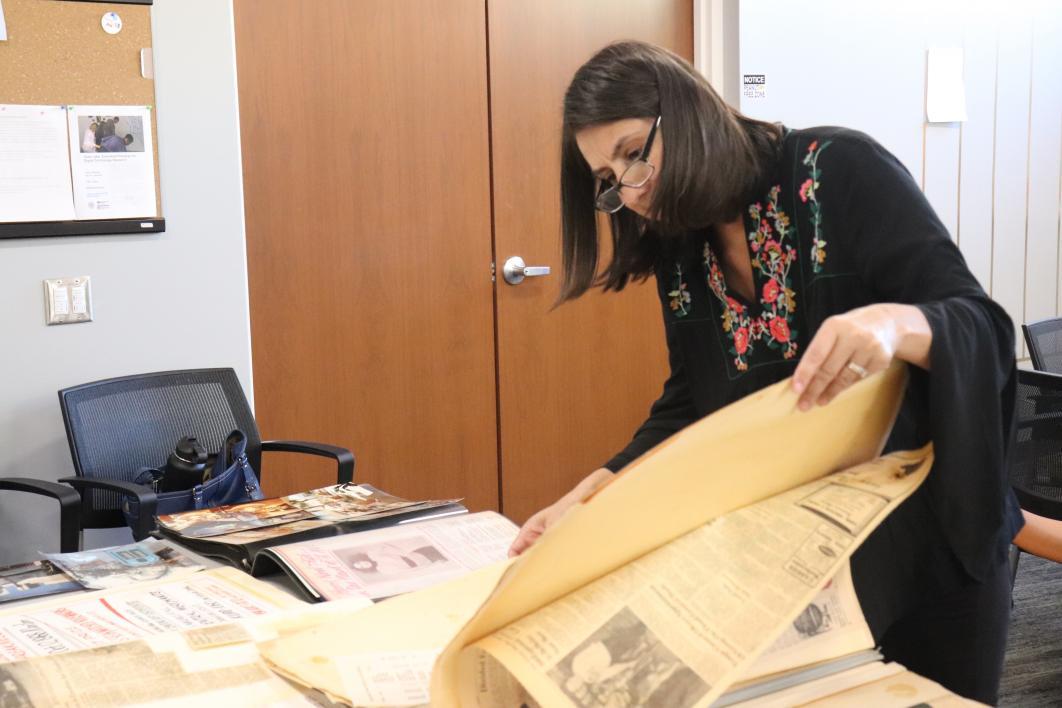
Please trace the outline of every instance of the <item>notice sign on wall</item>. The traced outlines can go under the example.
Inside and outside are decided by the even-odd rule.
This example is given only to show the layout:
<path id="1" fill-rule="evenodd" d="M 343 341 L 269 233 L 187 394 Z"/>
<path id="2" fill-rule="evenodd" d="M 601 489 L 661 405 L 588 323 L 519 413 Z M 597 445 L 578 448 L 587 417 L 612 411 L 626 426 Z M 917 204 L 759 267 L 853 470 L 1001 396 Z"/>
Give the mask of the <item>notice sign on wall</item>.
<path id="1" fill-rule="evenodd" d="M 744 74 L 743 79 L 742 94 L 744 98 L 754 99 L 761 98 L 766 98 L 766 80 L 765 75 L 749 74 Z"/>

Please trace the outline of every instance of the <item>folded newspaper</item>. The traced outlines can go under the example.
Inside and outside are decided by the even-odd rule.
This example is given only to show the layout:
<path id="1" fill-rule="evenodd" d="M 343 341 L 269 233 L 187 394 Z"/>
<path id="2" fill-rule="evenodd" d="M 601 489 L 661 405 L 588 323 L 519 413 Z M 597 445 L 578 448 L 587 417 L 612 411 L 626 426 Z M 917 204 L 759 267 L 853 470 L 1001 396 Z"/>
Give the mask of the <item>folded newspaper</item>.
<path id="1" fill-rule="evenodd" d="M 156 539 L 149 539 L 135 543 L 68 553 L 43 554 L 45 558 L 86 589 L 103 590 L 141 582 L 177 577 L 202 570 L 203 566 L 170 544 Z"/>

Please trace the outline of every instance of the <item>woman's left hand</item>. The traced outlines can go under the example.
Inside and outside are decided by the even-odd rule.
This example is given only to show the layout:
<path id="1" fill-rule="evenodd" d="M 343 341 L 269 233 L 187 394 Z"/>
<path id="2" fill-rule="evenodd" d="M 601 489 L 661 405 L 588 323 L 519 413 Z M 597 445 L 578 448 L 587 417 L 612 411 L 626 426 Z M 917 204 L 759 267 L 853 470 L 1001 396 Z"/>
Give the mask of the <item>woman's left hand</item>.
<path id="1" fill-rule="evenodd" d="M 894 357 L 928 369 L 931 334 L 928 322 L 920 310 L 913 306 L 888 303 L 865 306 L 825 320 L 806 350 L 793 376 L 793 388 L 800 396 L 797 407 L 806 411 L 816 404 L 825 405 L 847 387 L 870 375 L 886 369 Z"/>

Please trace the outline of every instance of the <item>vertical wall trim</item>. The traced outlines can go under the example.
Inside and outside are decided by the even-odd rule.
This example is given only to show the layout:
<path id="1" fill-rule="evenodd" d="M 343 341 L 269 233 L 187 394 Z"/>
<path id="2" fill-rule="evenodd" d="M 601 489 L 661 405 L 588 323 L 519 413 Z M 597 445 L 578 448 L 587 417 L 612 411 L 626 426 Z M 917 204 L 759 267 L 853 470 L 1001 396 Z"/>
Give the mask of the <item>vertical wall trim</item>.
<path id="1" fill-rule="evenodd" d="M 1060 206 L 1057 212 L 1058 223 L 1056 229 L 1057 233 L 1056 242 L 1058 245 L 1058 259 L 1056 271 L 1056 316 L 1062 315 L 1062 285 L 1059 284 L 1062 279 L 1062 147 L 1060 147 L 1059 188 L 1059 200 Z M 1062 133 L 1062 116 L 1059 117 L 1060 131 Z"/>
<path id="2" fill-rule="evenodd" d="M 956 212 L 956 216 L 955 239 L 956 247 L 960 247 L 961 239 L 961 218 L 962 170 L 963 140 L 963 129 L 966 122 L 959 122 L 958 165 L 957 169 Z M 965 87 L 966 78 L 965 69 L 967 62 L 967 51 L 965 47 L 965 32 L 962 40 L 963 48 L 963 71 L 961 79 Z"/>
<path id="3" fill-rule="evenodd" d="M 720 50 L 722 58 L 720 70 L 723 74 L 724 90 L 722 94 L 725 101 L 733 106 L 740 106 L 741 92 L 740 59 L 740 15 L 739 0 L 713 0 L 719 7 L 716 17 L 718 21 L 717 39 L 720 44 Z"/>
<path id="4" fill-rule="evenodd" d="M 958 162 L 957 179 L 956 208 L 956 229 L 955 238 L 957 247 L 960 247 L 961 239 L 961 207 L 962 179 L 963 129 L 964 123 L 960 122 L 959 127 Z"/>
<path id="5" fill-rule="evenodd" d="M 920 186 L 922 191 L 925 192 L 926 188 L 926 169 L 927 147 L 927 123 L 923 121 L 922 128 L 922 160 L 921 181 Z"/>
<path id="6" fill-rule="evenodd" d="M 999 58 L 999 50 L 1000 34 L 997 28 L 995 48 L 995 70 L 993 94 L 993 124 L 991 198 L 991 227 L 989 269 L 989 283 L 988 292 L 990 296 L 994 297 L 994 278 L 995 270 L 994 266 L 995 222 L 996 170 L 996 157 L 998 110 Z"/>
<path id="7" fill-rule="evenodd" d="M 249 275 L 246 275 L 244 284 L 246 300 L 248 304 L 247 318 L 248 324 L 245 334 L 247 351 L 246 380 L 242 382 L 252 413 L 255 409 L 253 351 L 252 335 L 249 323 L 250 309 Z M 242 161 L 236 177 L 239 195 L 239 230 L 243 234 L 242 265 L 243 273 L 249 274 L 247 233 Z M 242 143 L 241 122 L 239 99 L 239 80 L 238 71 L 233 71 L 233 94 L 237 97 L 235 114 L 234 127 L 237 154 L 242 157 Z M 233 67 L 237 67 L 236 28 L 235 8 L 232 0 L 228 0 L 227 6 L 228 14 L 227 20 L 232 30 L 230 60 Z"/>
<path id="8" fill-rule="evenodd" d="M 740 105 L 739 51 L 739 21 L 736 0 L 693 0 L 694 66 L 708 81 L 725 102 L 735 107 Z"/>
<path id="9" fill-rule="evenodd" d="M 694 67 L 715 86 L 715 79 L 713 72 L 715 62 L 712 32 L 713 23 L 711 15 L 714 3 L 710 0 L 694 0 L 693 7 L 694 58 Z"/>
<path id="10" fill-rule="evenodd" d="M 929 120 L 927 111 L 928 103 L 928 50 L 923 53 L 923 99 L 922 104 L 923 118 L 921 127 L 922 139 L 922 157 L 921 182 L 920 187 L 924 194 L 926 189 L 927 134 Z"/>
<path id="11" fill-rule="evenodd" d="M 1027 146 L 1026 169 L 1024 242 L 1023 274 L 1022 283 L 1023 296 L 1022 303 L 1022 322 L 1028 322 L 1028 266 L 1029 244 L 1029 212 L 1031 181 L 1031 164 L 1033 133 L 1032 109 L 1033 105 L 1034 83 L 1036 75 L 1035 68 L 1035 34 L 1030 25 L 1029 38 L 1029 59 L 1030 75 L 1027 118 Z M 1021 347 L 1022 356 L 1026 354 L 1026 344 L 1022 338 Z"/>

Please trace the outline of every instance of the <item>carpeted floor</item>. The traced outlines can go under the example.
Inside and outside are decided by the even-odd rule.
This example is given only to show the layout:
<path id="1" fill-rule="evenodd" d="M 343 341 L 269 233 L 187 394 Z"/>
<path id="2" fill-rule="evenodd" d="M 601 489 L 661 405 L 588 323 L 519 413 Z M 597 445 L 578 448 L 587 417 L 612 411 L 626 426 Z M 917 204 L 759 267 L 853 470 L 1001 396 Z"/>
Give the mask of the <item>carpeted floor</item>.
<path id="1" fill-rule="evenodd" d="M 1014 601 L 999 704 L 1011 708 L 1062 707 L 1062 565 L 1023 553 L 1019 563 L 1013 596 Z"/>

